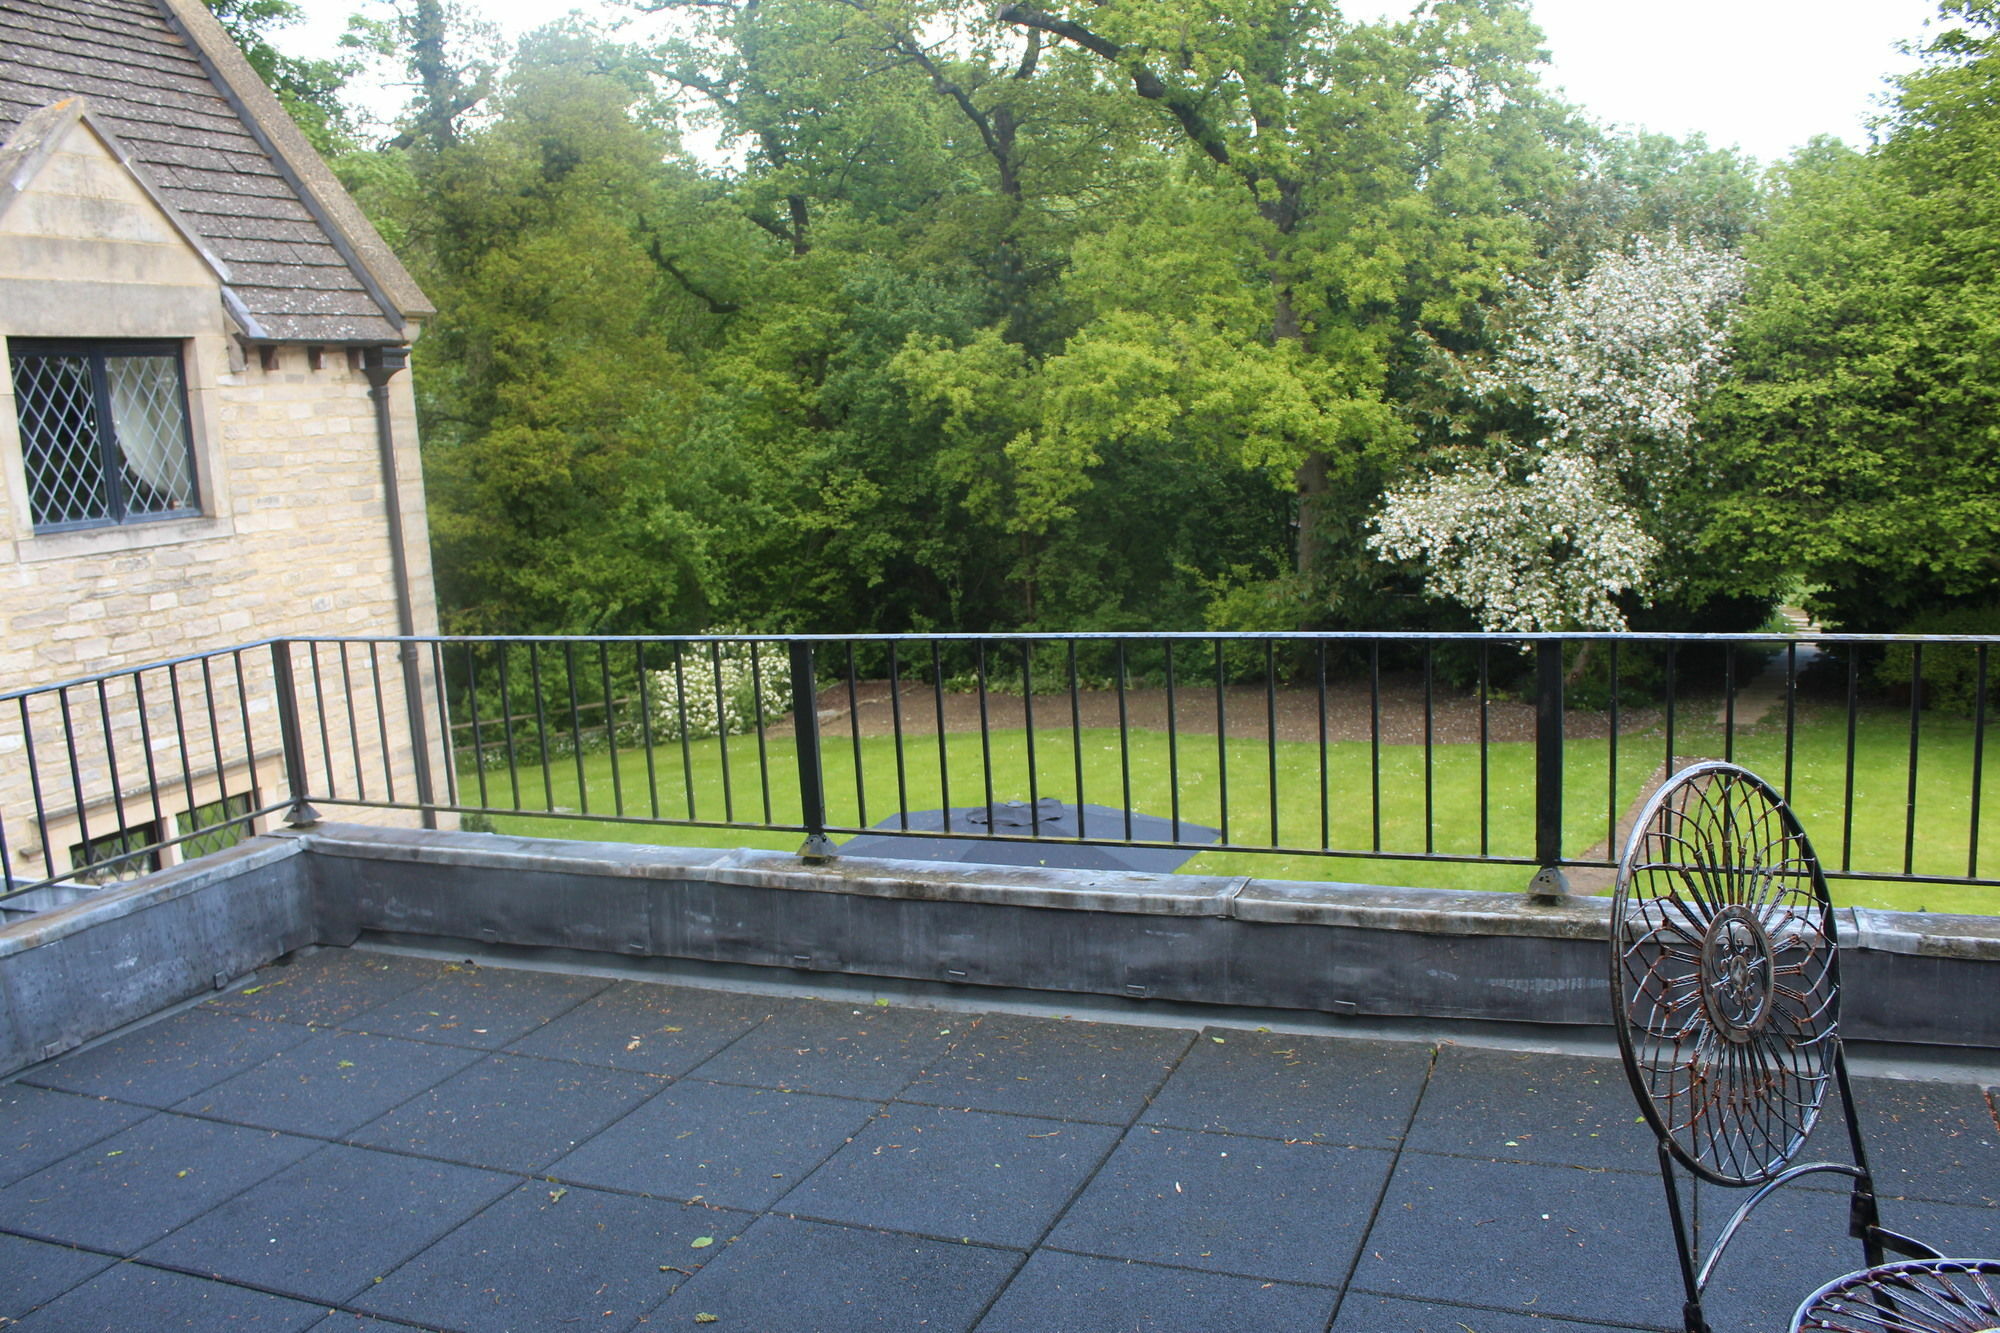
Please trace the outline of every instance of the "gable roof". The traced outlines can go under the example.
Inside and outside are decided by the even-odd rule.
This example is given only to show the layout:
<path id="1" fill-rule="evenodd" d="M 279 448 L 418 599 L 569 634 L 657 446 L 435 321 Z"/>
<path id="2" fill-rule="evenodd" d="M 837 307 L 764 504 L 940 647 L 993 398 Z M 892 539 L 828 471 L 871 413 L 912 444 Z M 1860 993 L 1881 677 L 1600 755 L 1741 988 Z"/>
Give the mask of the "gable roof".
<path id="1" fill-rule="evenodd" d="M 83 97 L 86 120 L 165 208 L 223 277 L 230 310 L 252 339 L 278 342 L 407 343 L 406 319 L 433 313 L 427 301 L 199 0 L 0 0 L 0 139 L 18 159 L 49 133 L 49 121 L 35 114 L 67 98 Z"/>

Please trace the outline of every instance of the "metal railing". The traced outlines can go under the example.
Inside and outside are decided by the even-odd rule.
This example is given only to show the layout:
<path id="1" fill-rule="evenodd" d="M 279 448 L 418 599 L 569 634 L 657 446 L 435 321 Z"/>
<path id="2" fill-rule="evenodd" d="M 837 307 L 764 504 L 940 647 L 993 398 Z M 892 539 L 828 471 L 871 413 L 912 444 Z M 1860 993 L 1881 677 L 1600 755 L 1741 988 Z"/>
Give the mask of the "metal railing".
<path id="1" fill-rule="evenodd" d="M 1062 865 L 1069 846 L 1184 850 L 1190 870 L 1320 877 L 1332 863 L 1365 861 L 1358 878 L 1505 886 L 1544 895 L 1607 885 L 1634 808 L 1683 761 L 1720 757 L 1757 767 L 1797 806 L 1832 877 L 1881 885 L 1995 887 L 1993 820 L 1982 820 L 1990 638 L 1833 636 L 1193 634 L 276 639 L 0 695 L 0 902 L 170 861 L 183 844 L 332 810 L 394 811 L 523 833 L 749 842 L 834 857 L 847 837 L 940 840 L 908 845 L 1027 844 Z"/>

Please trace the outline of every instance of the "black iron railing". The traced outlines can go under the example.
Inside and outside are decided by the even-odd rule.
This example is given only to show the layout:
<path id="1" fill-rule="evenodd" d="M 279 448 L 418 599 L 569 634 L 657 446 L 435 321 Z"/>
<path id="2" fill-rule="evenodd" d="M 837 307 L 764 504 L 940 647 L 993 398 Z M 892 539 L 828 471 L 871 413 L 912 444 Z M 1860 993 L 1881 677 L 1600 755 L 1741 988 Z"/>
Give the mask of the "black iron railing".
<path id="1" fill-rule="evenodd" d="M 1068 864 L 1082 847 L 1184 851 L 1188 869 L 1233 874 L 1348 878 L 1563 892 L 1606 888 L 1633 810 L 1682 762 L 1717 757 L 1758 768 L 1795 804 L 1833 877 L 1872 883 L 1896 905 L 1985 911 L 2000 845 L 1982 810 L 1990 639 L 1635 635 L 1558 636 L 1133 634 L 976 636 L 280 639 L 0 695 L 0 857 L 8 868 L 4 902 L 155 867 L 275 820 L 454 816 L 470 827 L 534 834 L 747 843 L 837 857 L 845 840 L 973 861 L 1010 846 L 1006 860 Z"/>

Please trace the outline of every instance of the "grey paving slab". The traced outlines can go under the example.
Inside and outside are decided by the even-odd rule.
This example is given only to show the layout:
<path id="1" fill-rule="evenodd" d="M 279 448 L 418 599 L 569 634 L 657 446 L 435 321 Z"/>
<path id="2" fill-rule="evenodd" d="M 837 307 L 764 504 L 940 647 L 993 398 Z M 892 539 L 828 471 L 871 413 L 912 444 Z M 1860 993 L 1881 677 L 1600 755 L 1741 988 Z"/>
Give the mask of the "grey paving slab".
<path id="1" fill-rule="evenodd" d="M 1041 1250 L 1019 1272 L 977 1328 L 977 1333 L 1106 1333 L 1107 1329 L 1148 1333 L 1322 1333 L 1333 1310 L 1334 1290 Z"/>
<path id="2" fill-rule="evenodd" d="M 1018 1251 L 959 1245 L 858 1228 L 802 1221 L 773 1215 L 764 1217 L 651 1313 L 649 1324 L 677 1328 L 691 1326 L 699 1314 L 714 1315 L 713 1327 L 738 1333 L 803 1333 L 807 1331 L 892 1330 L 896 1333 L 966 1333 L 1024 1258 Z"/>
<path id="3" fill-rule="evenodd" d="M 948 1038 L 974 1015 L 918 1008 L 865 1006 L 810 1000 L 782 1010 L 692 1072 L 700 1078 L 792 1090 L 826 1092 L 885 1100 L 901 1091 L 919 1071 L 945 1051 Z"/>
<path id="4" fill-rule="evenodd" d="M 1361 1291 L 1609 1323 L 1634 1322 L 1632 1312 L 1669 1310 L 1678 1319 L 1679 1283 L 1657 1174 L 1490 1161 L 1407 1152 L 1400 1159 L 1351 1285 Z"/>
<path id="5" fill-rule="evenodd" d="M 1046 1240 L 1049 1247 L 1283 1281 L 1335 1285 L 1344 1281 L 1393 1159 L 1382 1151 L 1145 1127 L 1132 1130 Z"/>
<path id="6" fill-rule="evenodd" d="M 321 1322 L 312 1326 L 307 1333 L 408 1333 L 423 1326 L 345 1312 L 337 1311 L 328 1314 Z"/>
<path id="7" fill-rule="evenodd" d="M 337 1030 L 324 1030 L 255 1067 L 183 1101 L 175 1110 L 316 1137 L 337 1137 L 357 1129 L 483 1058 L 479 1051 Z"/>
<path id="8" fill-rule="evenodd" d="M 134 1330 L 181 1329 L 207 1333 L 214 1330 L 254 1330 L 258 1333 L 291 1333 L 317 1324 L 326 1311 L 321 1307 L 223 1283 L 135 1264 L 119 1264 L 35 1312 L 18 1324 L 19 1333 L 130 1333 Z"/>
<path id="9" fill-rule="evenodd" d="M 664 1198 L 695 1199 L 733 1208 L 763 1209 L 791 1190 L 870 1120 L 879 1103 L 683 1079 L 675 1083 L 546 1168 L 546 1173 L 558 1179 L 640 1192 Z"/>
<path id="10" fill-rule="evenodd" d="M 1127 1124 L 1166 1078 L 1197 1034 L 1189 1029 L 1157 1028 L 989 1013 L 957 1025 L 949 1046 L 902 1094 L 903 1099 L 951 1106 Z"/>
<path id="11" fill-rule="evenodd" d="M 197 1007 L 140 1027 L 111 1040 L 25 1072 L 21 1082 L 160 1108 L 169 1107 L 310 1037 L 308 1027 L 210 1012 Z"/>
<path id="12" fill-rule="evenodd" d="M 352 1142 L 503 1170 L 535 1171 L 561 1157 L 667 1085 L 658 1077 L 520 1056 L 498 1054 L 485 1057 L 350 1135 Z"/>
<path id="13" fill-rule="evenodd" d="M 1649 1333 L 1649 1325 L 1587 1323 L 1469 1307 L 1352 1293 L 1343 1302 L 1331 1333 L 1595 1333 L 1607 1329 L 1617 1333 Z"/>
<path id="14" fill-rule="evenodd" d="M 262 969 L 240 987 L 207 1000 L 203 1008 L 272 1020 L 317 1025 L 338 1025 L 441 977 L 447 964 L 439 960 L 403 956 L 360 949 L 323 949 L 299 955 L 292 962 Z"/>
<path id="15" fill-rule="evenodd" d="M 1616 1058 L 1590 1059 L 1445 1046 L 1439 1049 L 1436 1065 L 1406 1143 L 1409 1148 L 1498 1159 L 1657 1171 L 1654 1137 L 1643 1123 L 1621 1063 Z"/>
<path id="16" fill-rule="evenodd" d="M 518 1053 L 570 1060 L 671 1077 L 684 1074 L 790 1003 L 782 998 L 642 982 L 620 982 L 515 1042 L 508 1049 Z"/>
<path id="17" fill-rule="evenodd" d="M 1205 1030 L 1140 1118 L 1143 1123 L 1369 1146 L 1393 1146 L 1402 1137 L 1431 1064 L 1431 1047 L 1417 1043 L 1387 1043 L 1215 1028 Z"/>
<path id="18" fill-rule="evenodd" d="M 145 1251 L 146 1259 L 331 1304 L 344 1302 L 520 1183 L 518 1177 L 341 1145 L 327 1145 L 290 1168 L 222 1204 Z"/>
<path id="19" fill-rule="evenodd" d="M 343 1026 L 380 1035 L 407 1037 L 489 1050 L 502 1048 L 593 997 L 612 983 L 607 979 L 512 968 L 446 964 L 441 976 L 343 1022 Z"/>
<path id="20" fill-rule="evenodd" d="M 355 1298 L 359 1308 L 424 1324 L 495 1333 L 534 1333 L 561 1328 L 587 1309 L 590 1328 L 623 1329 L 666 1297 L 695 1269 L 753 1219 L 750 1215 L 532 1180 L 479 1214 Z"/>
<path id="21" fill-rule="evenodd" d="M 31 1174 L 153 1113 L 144 1107 L 45 1089 L 24 1084 L 0 1085 L 0 1187 Z"/>
<path id="22" fill-rule="evenodd" d="M 0 1190 L 0 1230 L 128 1255 L 233 1195 L 299 1160 L 316 1146 L 311 1140 L 161 1112 L 111 1135 L 57 1163 Z"/>
<path id="23" fill-rule="evenodd" d="M 1110 1126 L 897 1103 L 890 1106 L 782 1201 L 784 1212 L 860 1225 L 1025 1248 L 1033 1245 L 1115 1144 L 1120 1131 Z"/>
<path id="24" fill-rule="evenodd" d="M 0 1233 L 0 1322 L 25 1317 L 31 1310 L 74 1288 L 117 1261 L 110 1256 Z"/>

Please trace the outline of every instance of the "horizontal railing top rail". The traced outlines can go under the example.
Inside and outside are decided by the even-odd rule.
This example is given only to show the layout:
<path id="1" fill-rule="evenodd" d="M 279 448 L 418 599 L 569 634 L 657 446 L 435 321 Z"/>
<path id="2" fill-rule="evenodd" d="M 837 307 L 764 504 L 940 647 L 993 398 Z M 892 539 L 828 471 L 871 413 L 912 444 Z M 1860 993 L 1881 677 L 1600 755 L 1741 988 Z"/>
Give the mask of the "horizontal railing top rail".
<path id="1" fill-rule="evenodd" d="M 277 637 L 0 693 L 0 852 L 12 896 L 203 841 L 212 818 L 245 827 L 278 811 L 305 823 L 323 807 L 403 812 L 557 836 L 652 836 L 645 827 L 804 843 L 811 856 L 874 855 L 1159 867 L 1303 877 L 1330 863 L 1367 862 L 1365 875 L 1487 888 L 1530 867 L 1532 894 L 1604 889 L 1636 807 L 1684 759 L 1727 758 L 1766 771 L 1819 839 L 1829 872 L 1895 905 L 1986 909 L 2000 823 L 1983 815 L 1989 660 L 2000 636 L 1797 633 L 1451 633 L 1428 631 L 1207 631 Z M 1151 856 L 1090 860 L 1083 848 Z"/>

